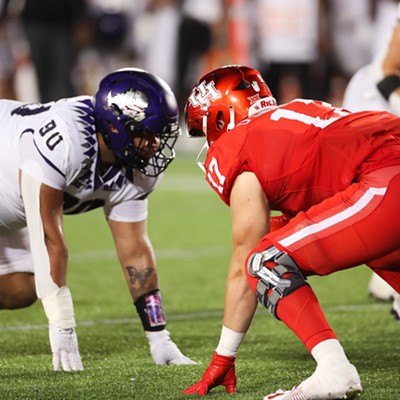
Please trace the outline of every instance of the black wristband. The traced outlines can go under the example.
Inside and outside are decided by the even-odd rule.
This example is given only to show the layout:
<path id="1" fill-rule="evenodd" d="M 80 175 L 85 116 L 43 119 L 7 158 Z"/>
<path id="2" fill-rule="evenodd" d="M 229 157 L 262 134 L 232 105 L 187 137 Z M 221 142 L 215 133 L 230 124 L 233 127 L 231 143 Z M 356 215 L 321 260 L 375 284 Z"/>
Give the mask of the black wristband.
<path id="1" fill-rule="evenodd" d="M 134 303 L 135 306 L 142 323 L 143 327 L 145 331 L 160 331 L 166 328 L 166 317 L 161 292 L 157 289 L 145 294 L 138 298 Z"/>
<path id="2" fill-rule="evenodd" d="M 377 85 L 377 87 L 379 91 L 383 96 L 386 100 L 389 100 L 390 95 L 398 88 L 400 87 L 400 75 L 388 75 L 380 81 Z"/>

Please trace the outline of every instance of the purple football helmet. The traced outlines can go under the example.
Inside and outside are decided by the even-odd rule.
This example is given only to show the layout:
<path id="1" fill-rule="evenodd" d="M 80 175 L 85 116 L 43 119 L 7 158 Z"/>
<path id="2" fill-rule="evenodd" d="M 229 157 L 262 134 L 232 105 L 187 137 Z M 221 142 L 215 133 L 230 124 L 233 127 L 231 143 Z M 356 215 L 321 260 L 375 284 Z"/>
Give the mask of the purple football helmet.
<path id="1" fill-rule="evenodd" d="M 95 96 L 94 115 L 97 129 L 101 134 L 108 148 L 112 150 L 117 158 L 124 166 L 136 169 L 146 175 L 155 177 L 164 171 L 175 156 L 173 148 L 180 133 L 177 101 L 169 86 L 161 79 L 146 71 L 134 68 L 127 68 L 118 70 L 104 77 Z"/>

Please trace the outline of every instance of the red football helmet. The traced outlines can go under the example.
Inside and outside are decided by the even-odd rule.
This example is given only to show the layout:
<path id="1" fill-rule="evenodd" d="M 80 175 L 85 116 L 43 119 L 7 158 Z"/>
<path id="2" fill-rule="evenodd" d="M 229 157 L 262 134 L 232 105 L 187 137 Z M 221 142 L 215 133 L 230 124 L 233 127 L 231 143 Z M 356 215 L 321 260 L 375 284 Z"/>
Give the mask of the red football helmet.
<path id="1" fill-rule="evenodd" d="M 232 129 L 242 120 L 264 109 L 278 105 L 259 71 L 245 66 L 235 65 L 229 65 L 214 70 L 203 76 L 193 88 L 186 103 L 184 112 L 187 131 L 189 137 L 206 137 L 209 146 L 216 141 L 222 134 Z"/>

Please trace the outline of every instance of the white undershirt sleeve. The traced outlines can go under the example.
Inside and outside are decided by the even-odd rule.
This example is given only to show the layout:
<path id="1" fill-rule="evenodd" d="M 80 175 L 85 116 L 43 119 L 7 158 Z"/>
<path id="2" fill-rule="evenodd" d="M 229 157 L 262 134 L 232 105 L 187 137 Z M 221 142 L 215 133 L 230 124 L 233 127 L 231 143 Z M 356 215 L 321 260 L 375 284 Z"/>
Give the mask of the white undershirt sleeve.
<path id="1" fill-rule="evenodd" d="M 38 297 L 42 300 L 42 304 L 50 325 L 64 329 L 74 328 L 76 326 L 72 298 L 69 288 L 65 286 L 60 288 L 53 280 L 51 276 L 51 268 L 49 256 L 45 242 L 43 225 L 40 212 L 40 192 L 41 182 L 24 172 L 21 172 L 21 191 L 25 207 L 26 218 L 29 232 L 29 237 L 34 267 L 36 291 Z"/>
<path id="2" fill-rule="evenodd" d="M 50 272 L 50 260 L 45 242 L 43 225 L 40 212 L 40 192 L 41 182 L 22 171 L 21 174 L 21 191 L 25 208 L 26 218 L 29 234 L 30 245 L 31 249 L 34 267 L 36 289 L 38 297 L 42 298 L 51 294 L 59 289 L 51 277 Z"/>

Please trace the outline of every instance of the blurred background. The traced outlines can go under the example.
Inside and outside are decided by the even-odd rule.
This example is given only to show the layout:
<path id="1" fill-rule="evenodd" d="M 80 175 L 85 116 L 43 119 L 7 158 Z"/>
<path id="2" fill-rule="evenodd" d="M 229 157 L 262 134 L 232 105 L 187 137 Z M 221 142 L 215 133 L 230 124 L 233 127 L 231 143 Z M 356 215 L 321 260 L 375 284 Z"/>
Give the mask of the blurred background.
<path id="1" fill-rule="evenodd" d="M 225 64 L 246 64 L 260 70 L 279 103 L 287 102 L 297 97 L 325 100 L 340 107 L 347 81 L 361 67 L 369 63 L 381 48 L 395 23 L 398 1 L 388 0 L 140 0 L 0 0 L 0 97 L 30 102 L 45 101 L 82 94 L 94 95 L 101 77 L 120 67 L 139 67 L 147 69 L 165 79 L 176 93 L 182 110 L 188 92 L 200 76 L 209 70 Z"/>

